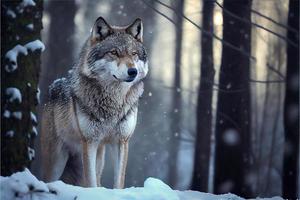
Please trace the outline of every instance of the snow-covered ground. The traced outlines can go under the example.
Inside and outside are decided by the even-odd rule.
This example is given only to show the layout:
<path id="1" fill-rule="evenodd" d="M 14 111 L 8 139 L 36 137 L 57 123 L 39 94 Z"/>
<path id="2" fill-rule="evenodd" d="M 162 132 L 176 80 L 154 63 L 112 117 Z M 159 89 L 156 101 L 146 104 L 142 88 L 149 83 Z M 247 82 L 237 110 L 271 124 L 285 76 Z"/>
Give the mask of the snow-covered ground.
<path id="1" fill-rule="evenodd" d="M 83 188 L 66 184 L 61 181 L 57 181 L 49 183 L 45 183 L 35 178 L 27 168 L 23 172 L 19 172 L 14 174 L 9 177 L 0 177 L 0 188 L 1 200 L 39 200 L 43 199 L 56 200 L 129 200 L 241 200 L 244 199 L 232 194 L 216 195 L 192 191 L 179 191 L 173 190 L 167 185 L 158 179 L 152 178 L 148 178 L 144 183 L 144 187 L 134 187 L 123 189 L 108 189 L 103 187 L 93 188 Z M 273 200 L 283 200 L 279 197 L 274 197 Z"/>

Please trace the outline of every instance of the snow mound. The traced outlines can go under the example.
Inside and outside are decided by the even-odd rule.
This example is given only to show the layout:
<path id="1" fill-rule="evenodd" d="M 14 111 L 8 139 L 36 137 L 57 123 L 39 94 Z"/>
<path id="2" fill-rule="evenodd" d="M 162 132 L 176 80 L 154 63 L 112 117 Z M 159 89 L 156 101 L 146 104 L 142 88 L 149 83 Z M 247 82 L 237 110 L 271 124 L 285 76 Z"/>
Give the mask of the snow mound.
<path id="1" fill-rule="evenodd" d="M 32 175 L 28 169 L 26 169 L 22 172 L 18 172 L 14 174 L 9 177 L 0 177 L 0 183 L 1 199 L 5 200 L 22 199 L 33 199 L 35 195 L 37 198 L 35 199 L 41 199 L 43 198 L 39 198 L 39 194 L 48 193 L 49 193 L 49 190 L 47 186 L 44 182 L 40 181 L 39 181 Z M 31 197 L 32 194 L 32 198 Z"/>
<path id="2" fill-rule="evenodd" d="M 18 172 L 8 177 L 0 177 L 0 199 L 11 200 L 44 200 L 42 199 L 51 200 L 104 200 L 222 200 L 244 200 L 244 199 L 233 194 L 216 195 L 192 191 L 179 191 L 173 190 L 167 185 L 160 180 L 153 178 L 148 178 L 144 183 L 144 187 L 132 187 L 124 189 L 108 189 L 103 187 L 87 188 L 65 184 L 61 181 L 57 181 L 49 183 L 45 183 L 36 179 L 27 168 L 22 172 Z M 273 200 L 283 200 L 281 197 L 274 197 Z"/>

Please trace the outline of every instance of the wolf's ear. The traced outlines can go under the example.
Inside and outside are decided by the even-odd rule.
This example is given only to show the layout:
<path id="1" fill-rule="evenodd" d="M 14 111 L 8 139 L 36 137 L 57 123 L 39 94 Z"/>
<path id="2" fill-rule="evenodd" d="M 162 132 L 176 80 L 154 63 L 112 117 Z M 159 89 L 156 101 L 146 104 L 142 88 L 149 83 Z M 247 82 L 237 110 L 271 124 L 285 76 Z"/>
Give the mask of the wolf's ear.
<path id="1" fill-rule="evenodd" d="M 100 41 L 104 39 L 108 36 L 113 33 L 113 29 L 110 26 L 104 19 L 105 18 L 99 17 L 96 21 L 92 29 L 91 36 L 92 39 L 96 39 Z"/>
<path id="2" fill-rule="evenodd" d="M 126 28 L 126 32 L 131 35 L 139 41 L 142 42 L 143 40 L 143 27 L 142 20 L 139 18 L 137 18 L 133 23 Z"/>

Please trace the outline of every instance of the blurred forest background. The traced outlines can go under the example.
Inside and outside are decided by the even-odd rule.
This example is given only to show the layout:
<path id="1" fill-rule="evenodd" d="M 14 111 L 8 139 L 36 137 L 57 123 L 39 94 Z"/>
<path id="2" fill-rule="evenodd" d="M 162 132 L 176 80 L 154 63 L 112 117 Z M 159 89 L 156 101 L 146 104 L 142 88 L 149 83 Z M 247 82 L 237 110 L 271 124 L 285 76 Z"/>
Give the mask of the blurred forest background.
<path id="1" fill-rule="evenodd" d="M 269 197 L 277 195 L 292 198 L 299 197 L 299 32 L 299 0 L 124 0 L 44 0 L 34 0 L 34 5 L 25 5 L 26 0 L 15 1 L 1 1 L 1 83 L 2 87 L 1 92 L 1 175 L 9 175 L 25 166 L 30 167 L 35 175 L 40 176 L 40 162 L 38 128 L 34 115 L 38 115 L 38 122 L 41 118 L 41 107 L 47 100 L 48 86 L 56 79 L 66 75 L 77 58 L 81 47 L 88 36 L 96 17 L 103 16 L 111 25 L 127 25 L 138 17 L 142 18 L 144 25 L 144 42 L 149 54 L 150 72 L 145 81 L 145 92 L 140 102 L 138 124 L 130 143 L 126 180 L 126 187 L 141 186 L 147 177 L 159 178 L 174 188 L 182 190 L 189 189 L 213 193 L 225 193 L 230 192 L 246 197 Z M 18 57 L 18 68 L 14 70 L 7 70 L 6 66 L 14 66 L 7 56 L 7 52 L 18 44 L 25 44 L 33 38 L 40 38 L 46 47 L 44 52 L 34 52 Z M 104 170 L 104 186 L 112 188 L 112 163 L 108 161 Z M 7 89 L 12 86 L 19 88 L 23 96 L 23 101 L 15 101 Z M 35 107 L 39 98 L 30 98 L 40 92 L 40 105 Z M 14 114 L 18 110 L 22 112 L 21 118 Z"/>

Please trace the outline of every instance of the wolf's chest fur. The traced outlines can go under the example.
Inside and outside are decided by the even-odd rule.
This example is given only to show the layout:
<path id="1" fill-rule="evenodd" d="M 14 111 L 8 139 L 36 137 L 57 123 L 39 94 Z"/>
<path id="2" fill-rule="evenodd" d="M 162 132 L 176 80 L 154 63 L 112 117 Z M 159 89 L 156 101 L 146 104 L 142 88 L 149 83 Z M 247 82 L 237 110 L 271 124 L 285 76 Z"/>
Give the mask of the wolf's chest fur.
<path id="1" fill-rule="evenodd" d="M 74 87 L 73 92 L 73 97 L 83 113 L 87 114 L 90 120 L 97 122 L 120 120 L 125 117 L 133 108 L 137 107 L 138 100 L 143 91 L 143 87 L 141 82 L 137 83 L 131 87 L 127 86 L 123 86 L 119 84 L 111 85 L 108 87 L 103 87 L 95 80 L 82 75 L 80 75 L 76 84 L 79 84 L 79 87 Z"/>
<path id="2" fill-rule="evenodd" d="M 138 101 L 143 92 L 143 82 L 138 82 L 131 86 L 115 84 L 106 88 L 101 86 L 97 81 L 81 75 L 78 77 L 71 77 L 68 79 L 63 79 L 55 83 L 51 90 L 50 96 L 54 102 L 60 102 L 59 111 L 57 115 L 58 119 L 65 118 L 69 118 L 70 123 L 69 126 L 76 135 L 72 134 L 64 135 L 67 136 L 65 140 L 77 138 L 82 135 L 88 139 L 94 140 L 97 139 L 101 140 L 104 139 L 111 140 L 123 138 L 125 139 L 131 136 L 135 128 L 136 122 Z M 68 107 L 61 103 L 61 102 L 65 101 L 69 99 Z M 62 124 L 56 128 L 66 127 L 66 125 Z"/>

